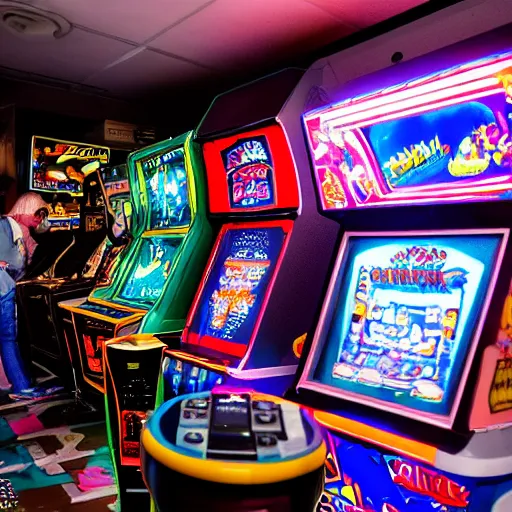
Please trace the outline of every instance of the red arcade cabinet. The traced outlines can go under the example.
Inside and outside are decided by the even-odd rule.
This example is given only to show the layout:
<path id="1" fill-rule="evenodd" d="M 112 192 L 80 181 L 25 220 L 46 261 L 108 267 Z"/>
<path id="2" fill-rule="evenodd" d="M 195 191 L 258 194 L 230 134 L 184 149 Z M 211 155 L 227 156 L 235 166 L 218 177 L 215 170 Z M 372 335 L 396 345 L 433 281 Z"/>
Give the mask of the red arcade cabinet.
<path id="1" fill-rule="evenodd" d="M 310 327 L 316 305 L 319 300 L 338 230 L 337 224 L 318 214 L 300 120 L 300 110 L 305 104 L 308 84 L 296 86 L 303 71 L 286 70 L 217 97 L 197 131 L 203 150 L 207 171 L 210 217 L 222 225 L 187 320 L 180 349 L 165 351 L 160 399 L 168 399 L 185 393 L 210 390 L 214 384 L 222 382 L 252 387 L 262 391 L 269 390 L 274 394 L 282 394 L 290 384 L 297 366 L 301 340 Z"/>

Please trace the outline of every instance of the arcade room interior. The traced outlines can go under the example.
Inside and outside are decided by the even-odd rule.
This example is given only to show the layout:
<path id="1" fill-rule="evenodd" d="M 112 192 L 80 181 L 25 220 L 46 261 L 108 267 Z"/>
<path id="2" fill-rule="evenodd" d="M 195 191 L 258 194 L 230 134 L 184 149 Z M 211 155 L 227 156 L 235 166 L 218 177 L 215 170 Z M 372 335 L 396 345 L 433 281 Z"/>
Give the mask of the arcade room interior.
<path id="1" fill-rule="evenodd" d="M 0 511 L 35 512 L 512 512 L 512 0 L 66 0 L 0 0 Z"/>

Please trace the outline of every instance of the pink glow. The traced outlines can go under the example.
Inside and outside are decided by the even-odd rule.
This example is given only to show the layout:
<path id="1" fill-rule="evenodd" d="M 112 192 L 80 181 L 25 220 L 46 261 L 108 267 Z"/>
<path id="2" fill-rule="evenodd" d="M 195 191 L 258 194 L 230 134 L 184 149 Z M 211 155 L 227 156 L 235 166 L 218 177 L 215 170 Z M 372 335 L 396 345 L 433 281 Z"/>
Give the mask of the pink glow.
<path id="1" fill-rule="evenodd" d="M 373 125 L 379 123 L 413 115 L 428 112 L 433 110 L 467 102 L 476 99 L 487 97 L 493 94 L 498 94 L 503 93 L 503 89 L 495 87 L 491 89 L 480 90 L 470 94 L 455 96 L 449 99 L 440 101 L 442 97 L 441 93 L 432 94 L 431 96 L 433 99 L 428 103 L 422 106 L 417 106 L 419 99 L 415 98 L 408 102 L 408 107 L 403 110 L 397 111 L 391 114 L 376 115 L 371 118 L 361 120 L 350 125 L 343 126 L 344 129 L 349 129 L 360 128 Z"/>
<path id="2" fill-rule="evenodd" d="M 344 115 L 359 113 L 377 108 L 384 105 L 388 105 L 412 98 L 417 98 L 422 95 L 435 91 L 440 91 L 483 79 L 488 79 L 490 75 L 494 75 L 506 67 L 512 66 L 512 59 L 504 60 L 492 65 L 474 69 L 468 72 L 460 71 L 448 78 L 429 81 L 426 84 L 424 79 L 417 80 L 401 86 L 399 90 L 395 92 L 391 91 L 387 93 L 384 91 L 377 93 L 378 97 L 373 99 L 364 100 L 360 99 L 350 100 L 346 107 L 343 102 L 337 106 L 328 107 L 322 114 L 322 120 L 327 121 L 333 119 L 340 120 L 340 110 L 342 110 Z M 310 116 L 305 116 L 306 121 Z"/>
<path id="3" fill-rule="evenodd" d="M 438 74 L 433 76 L 420 78 L 407 83 L 401 84 L 357 98 L 347 100 L 314 113 L 305 115 L 305 121 L 320 114 L 324 122 L 333 119 L 339 119 L 341 109 L 346 115 L 397 102 L 407 98 L 416 97 L 432 91 L 437 91 L 483 78 L 489 77 L 512 65 L 512 59 L 508 56 L 496 59 L 492 65 L 465 64 L 457 69 Z M 447 78 L 442 78 L 444 74 Z"/>
<path id="4" fill-rule="evenodd" d="M 349 100 L 304 115 L 320 196 L 325 210 L 364 208 L 381 205 L 432 204 L 438 202 L 457 202 L 499 200 L 512 189 L 512 138 L 507 127 L 512 100 L 512 56 L 508 55 L 465 65 L 448 71 L 399 85 L 359 98 Z M 439 125 L 429 124 L 427 129 L 411 134 L 410 147 L 407 143 L 403 149 L 396 142 L 396 153 L 388 155 L 381 150 L 379 162 L 373 148 L 377 140 L 370 141 L 370 135 L 364 128 L 415 116 L 416 120 L 434 111 L 440 114 L 434 118 Z M 473 126 L 468 120 L 456 137 L 429 150 L 420 149 L 433 143 L 442 122 L 456 122 L 449 110 L 444 113 L 443 109 L 476 101 L 495 116 L 496 122 Z M 481 144 L 492 124 L 500 137 L 500 144 Z M 385 150 L 391 152 L 393 138 Z M 484 123 L 480 119 L 475 113 L 475 123 Z M 400 135 L 399 128 L 388 136 Z M 471 150 L 470 154 L 464 149 L 469 143 Z M 445 148 L 447 153 L 438 153 Z"/>

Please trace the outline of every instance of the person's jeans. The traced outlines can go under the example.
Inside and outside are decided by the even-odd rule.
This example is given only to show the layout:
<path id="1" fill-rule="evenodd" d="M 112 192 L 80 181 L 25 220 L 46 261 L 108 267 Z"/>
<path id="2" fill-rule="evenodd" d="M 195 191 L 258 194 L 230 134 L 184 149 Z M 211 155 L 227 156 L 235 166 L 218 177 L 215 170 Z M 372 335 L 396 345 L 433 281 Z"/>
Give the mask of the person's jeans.
<path id="1" fill-rule="evenodd" d="M 13 387 L 13 392 L 17 393 L 25 389 L 30 388 L 30 380 L 25 370 L 16 339 L 17 335 L 17 322 L 16 313 L 15 290 L 12 290 L 5 295 L 0 297 L 0 355 L 6 376 Z"/>

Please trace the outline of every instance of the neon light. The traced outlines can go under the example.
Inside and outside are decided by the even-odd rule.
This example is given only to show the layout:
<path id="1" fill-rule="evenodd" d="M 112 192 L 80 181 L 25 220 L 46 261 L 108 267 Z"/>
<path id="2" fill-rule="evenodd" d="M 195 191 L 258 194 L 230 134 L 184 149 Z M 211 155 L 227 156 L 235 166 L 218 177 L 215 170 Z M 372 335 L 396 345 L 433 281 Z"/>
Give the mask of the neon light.
<path id="1" fill-rule="evenodd" d="M 449 89 L 440 91 L 436 90 L 427 94 L 417 97 L 415 96 L 406 100 L 398 101 L 394 101 L 391 106 L 387 105 L 375 108 L 368 112 L 372 118 L 377 118 L 392 111 L 401 111 L 408 114 L 408 110 L 413 108 L 420 104 L 425 104 L 436 103 L 449 97 L 454 101 L 463 102 L 465 94 L 482 92 L 488 94 L 492 91 L 497 91 L 499 84 L 498 78 L 489 78 L 473 83 L 455 86 Z M 370 116 L 362 114 L 342 115 L 337 117 L 336 122 L 333 126 L 340 125 L 345 125 L 370 118 Z"/>
<path id="2" fill-rule="evenodd" d="M 445 202 L 506 199 L 512 190 L 512 75 L 512 60 L 508 54 L 463 66 L 322 109 L 304 115 L 318 186 L 324 210 L 333 210 L 373 206 L 380 204 L 418 204 L 435 203 L 443 197 Z"/>
<path id="3" fill-rule="evenodd" d="M 343 110 L 347 114 L 359 113 L 365 110 L 369 110 L 384 105 L 398 102 L 402 100 L 423 95 L 435 90 L 447 89 L 453 86 L 457 86 L 464 82 L 469 82 L 484 78 L 497 73 L 506 68 L 512 66 L 512 59 L 498 59 L 497 63 L 488 66 L 484 66 L 468 71 L 464 71 L 464 68 L 469 68 L 472 64 L 461 66 L 459 71 L 455 71 L 454 75 L 447 78 L 440 78 L 436 80 L 432 77 L 422 78 L 412 81 L 406 84 L 395 86 L 400 89 L 405 88 L 407 89 L 396 92 L 389 89 L 358 98 L 345 101 L 325 109 L 321 109 L 305 116 L 306 120 L 321 114 L 323 122 L 339 118 L 339 110 Z M 372 99 L 375 96 L 379 97 Z"/>
<path id="4" fill-rule="evenodd" d="M 430 103 L 420 107 L 410 108 L 407 110 L 397 112 L 393 114 L 377 116 L 377 117 L 356 123 L 354 123 L 346 127 L 348 129 L 360 128 L 374 124 L 377 122 L 389 121 L 399 119 L 403 117 L 433 111 L 431 110 L 446 107 L 477 99 L 484 98 L 493 94 L 498 94 L 504 92 L 497 88 L 492 90 L 486 90 L 467 95 L 463 98 L 457 97 L 435 103 Z"/>

